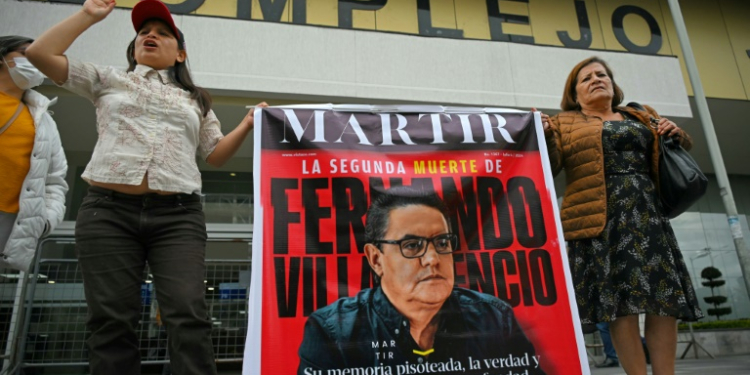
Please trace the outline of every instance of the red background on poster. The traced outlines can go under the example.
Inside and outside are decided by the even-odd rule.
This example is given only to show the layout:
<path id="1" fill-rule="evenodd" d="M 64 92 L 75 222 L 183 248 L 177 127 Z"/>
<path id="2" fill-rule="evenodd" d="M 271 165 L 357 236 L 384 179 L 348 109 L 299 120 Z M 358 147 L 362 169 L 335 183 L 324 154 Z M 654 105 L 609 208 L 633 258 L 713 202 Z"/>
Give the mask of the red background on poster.
<path id="1" fill-rule="evenodd" d="M 465 176 L 498 178 L 507 189 L 507 180 L 513 177 L 524 176 L 533 181 L 540 196 L 547 240 L 540 248 L 547 251 L 551 257 L 554 283 L 557 294 L 556 303 L 544 305 L 534 302 L 528 307 L 522 302 L 513 308 L 517 320 L 541 357 L 542 368 L 549 374 L 581 374 L 581 367 L 569 300 L 569 291 L 566 286 L 560 243 L 557 233 L 551 197 L 546 186 L 539 153 L 511 151 L 451 151 L 391 154 L 360 151 L 329 151 L 321 149 L 293 151 L 262 150 L 261 188 L 264 192 L 271 192 L 271 178 L 299 179 L 299 188 L 286 191 L 290 211 L 300 213 L 300 223 L 288 224 L 286 233 L 273 233 L 274 210 L 270 193 L 261 194 L 264 216 L 263 235 L 263 262 L 261 370 L 263 374 L 295 374 L 299 363 L 297 351 L 301 342 L 305 322 L 303 293 L 315 293 L 317 285 L 303 286 L 302 270 L 289 268 L 291 257 L 325 258 L 327 280 L 325 301 L 329 304 L 340 297 L 337 276 L 338 258 L 347 258 L 349 287 L 347 296 L 353 296 L 360 290 L 362 262 L 367 262 L 352 236 L 352 249 L 336 249 L 336 210 L 331 208 L 330 218 L 320 219 L 319 242 L 333 242 L 333 255 L 306 255 L 305 217 L 301 190 L 301 179 L 329 179 L 328 189 L 318 190 L 319 207 L 333 207 L 330 179 L 344 177 L 359 178 L 367 191 L 369 178 L 382 177 L 385 188 L 389 188 L 391 179 L 400 177 L 403 185 L 410 185 L 412 178 L 432 178 L 435 187 L 440 195 L 440 178 L 453 177 L 460 192 L 462 188 L 458 179 Z M 298 294 L 288 297 L 297 299 L 295 317 L 280 318 L 277 297 L 277 283 L 274 265 L 274 258 L 283 258 L 286 263 L 285 284 L 289 282 L 290 274 L 297 274 Z M 526 256 L 534 249 L 524 248 L 515 238 L 512 245 L 503 249 L 460 250 L 456 256 L 456 286 L 477 289 L 477 283 L 468 284 L 467 257 L 507 250 L 518 256 L 522 250 Z M 350 162 L 355 159 L 359 161 L 403 163 L 405 174 L 393 173 L 352 173 Z M 452 171 L 447 168 L 445 172 L 414 174 L 414 161 L 442 161 L 447 162 L 464 160 L 466 169 L 459 167 Z M 273 239 L 284 235 L 288 236 L 288 255 L 273 254 Z M 477 260 L 483 277 L 493 280 L 506 271 L 497 267 L 483 268 L 481 261 Z M 505 274 L 506 288 L 521 281 L 521 273 Z M 501 173 L 486 171 L 487 159 L 494 168 L 501 165 Z M 345 173 L 341 167 L 342 159 L 349 168 Z M 463 232 L 454 227 L 465 245 Z M 471 160 L 475 161 L 476 171 L 469 169 Z M 337 166 L 336 173 L 332 172 L 331 159 Z M 307 300 L 317 304 L 319 295 Z M 478 290 L 498 296 L 494 290 Z M 320 168 L 313 173 L 316 160 Z M 314 305 L 314 310 L 323 306 Z"/>

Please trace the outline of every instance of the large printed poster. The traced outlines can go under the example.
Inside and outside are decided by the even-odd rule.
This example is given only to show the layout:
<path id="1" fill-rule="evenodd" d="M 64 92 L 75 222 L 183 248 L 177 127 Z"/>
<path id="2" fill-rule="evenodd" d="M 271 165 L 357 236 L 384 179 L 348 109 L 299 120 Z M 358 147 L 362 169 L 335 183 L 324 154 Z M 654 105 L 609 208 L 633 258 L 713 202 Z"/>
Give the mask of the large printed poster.
<path id="1" fill-rule="evenodd" d="M 588 366 L 570 280 L 552 180 L 538 114 L 513 110 L 427 106 L 312 105 L 267 108 L 255 114 L 255 213 L 248 331 L 243 374 L 365 375 L 376 374 L 424 374 L 553 375 L 588 374 Z"/>

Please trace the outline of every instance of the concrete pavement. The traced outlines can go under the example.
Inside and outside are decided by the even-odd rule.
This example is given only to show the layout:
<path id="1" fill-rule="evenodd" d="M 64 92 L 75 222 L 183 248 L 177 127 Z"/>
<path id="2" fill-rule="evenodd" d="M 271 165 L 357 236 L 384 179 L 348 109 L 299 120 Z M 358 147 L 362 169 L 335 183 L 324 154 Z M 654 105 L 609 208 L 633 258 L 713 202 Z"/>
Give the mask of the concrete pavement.
<path id="1" fill-rule="evenodd" d="M 750 375 L 750 355 L 743 355 L 739 356 L 718 357 L 714 360 L 707 357 L 702 357 L 698 359 L 677 359 L 675 375 Z M 626 375 L 624 371 L 621 367 L 613 368 L 598 368 L 591 366 L 591 375 Z"/>

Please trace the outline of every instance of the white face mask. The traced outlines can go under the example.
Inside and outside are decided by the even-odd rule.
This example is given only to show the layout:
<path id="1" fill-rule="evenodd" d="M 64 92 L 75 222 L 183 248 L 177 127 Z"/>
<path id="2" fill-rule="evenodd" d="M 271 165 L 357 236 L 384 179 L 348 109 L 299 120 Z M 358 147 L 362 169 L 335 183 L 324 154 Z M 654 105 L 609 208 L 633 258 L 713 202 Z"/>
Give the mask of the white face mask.
<path id="1" fill-rule="evenodd" d="M 8 67 L 11 78 L 18 87 L 23 90 L 27 90 L 42 84 L 45 76 L 37 69 L 24 57 L 14 57 L 15 67 Z M 8 66 L 7 61 L 3 58 L 5 65 Z"/>

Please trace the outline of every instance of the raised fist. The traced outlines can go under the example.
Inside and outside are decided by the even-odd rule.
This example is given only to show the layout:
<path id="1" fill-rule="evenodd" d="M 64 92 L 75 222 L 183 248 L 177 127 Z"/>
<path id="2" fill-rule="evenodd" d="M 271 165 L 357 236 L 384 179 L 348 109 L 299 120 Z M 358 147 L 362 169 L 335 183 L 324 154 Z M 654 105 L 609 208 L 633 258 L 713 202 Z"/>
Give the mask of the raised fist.
<path id="1" fill-rule="evenodd" d="M 83 6 L 83 12 L 93 17 L 96 21 L 100 21 L 108 16 L 114 8 L 116 4 L 115 0 L 86 0 Z"/>

